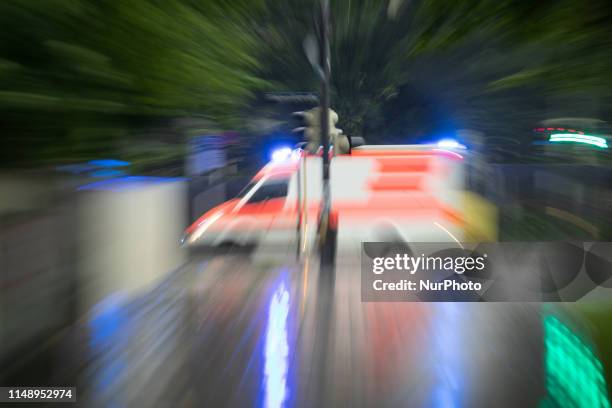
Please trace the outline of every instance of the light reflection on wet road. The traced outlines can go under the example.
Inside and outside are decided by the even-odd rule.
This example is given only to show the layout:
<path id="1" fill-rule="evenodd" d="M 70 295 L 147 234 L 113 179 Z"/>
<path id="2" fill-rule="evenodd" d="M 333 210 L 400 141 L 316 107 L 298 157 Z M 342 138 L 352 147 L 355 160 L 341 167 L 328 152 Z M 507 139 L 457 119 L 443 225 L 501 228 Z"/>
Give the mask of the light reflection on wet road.
<path id="1" fill-rule="evenodd" d="M 363 303 L 360 298 L 358 265 L 339 267 L 335 276 L 311 266 L 305 279 L 305 267 L 289 262 L 262 262 L 242 253 L 213 256 L 195 256 L 188 266 L 155 291 L 135 300 L 113 298 L 99 306 L 85 330 L 88 338 L 85 350 L 77 335 L 71 358 L 78 359 L 79 406 L 108 407 L 193 407 L 252 406 L 263 407 L 318 406 L 487 407 L 536 406 L 544 394 L 543 345 L 539 305 L 432 303 Z"/>

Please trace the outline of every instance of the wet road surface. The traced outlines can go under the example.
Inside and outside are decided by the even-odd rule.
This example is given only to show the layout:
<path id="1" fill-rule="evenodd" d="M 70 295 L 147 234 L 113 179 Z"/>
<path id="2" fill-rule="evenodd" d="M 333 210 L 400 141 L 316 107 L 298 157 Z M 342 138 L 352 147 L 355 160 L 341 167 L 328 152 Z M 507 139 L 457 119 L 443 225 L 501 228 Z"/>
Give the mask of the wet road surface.
<path id="1" fill-rule="evenodd" d="M 540 305 L 534 304 L 398 303 L 361 303 L 359 265 L 341 265 L 335 274 L 319 270 L 316 258 L 302 265 L 294 262 L 294 250 L 281 248 L 270 258 L 242 252 L 210 255 L 194 254 L 189 263 L 155 290 L 136 299 L 108 298 L 88 319 L 65 335 L 54 350 L 52 382 L 77 384 L 79 407 L 218 407 L 225 406 L 306 407 L 348 406 L 367 407 L 494 407 L 537 406 L 544 395 L 544 354 Z"/>

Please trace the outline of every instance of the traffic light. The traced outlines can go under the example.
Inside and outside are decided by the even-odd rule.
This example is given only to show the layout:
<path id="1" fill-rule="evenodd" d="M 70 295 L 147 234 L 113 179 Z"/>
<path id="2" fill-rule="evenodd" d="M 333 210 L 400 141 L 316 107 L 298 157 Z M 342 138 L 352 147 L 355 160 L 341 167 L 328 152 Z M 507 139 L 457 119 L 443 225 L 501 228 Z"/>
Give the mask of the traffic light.
<path id="1" fill-rule="evenodd" d="M 342 134 L 342 129 L 337 128 L 330 124 L 330 144 L 333 145 L 334 150 L 334 154 L 348 154 L 350 151 L 350 143 L 347 135 Z"/>
<path id="2" fill-rule="evenodd" d="M 307 111 L 297 112 L 293 114 L 302 118 L 305 126 L 294 129 L 293 132 L 303 132 L 305 138 L 308 143 L 305 150 L 313 154 L 317 153 L 321 145 L 320 112 L 320 108 L 316 107 Z M 335 127 L 338 120 L 338 116 L 336 112 L 330 109 L 329 112 L 329 138 L 330 146 L 334 146 L 334 150 L 335 154 L 344 154 L 350 152 L 350 145 L 347 136 L 342 134 L 342 130 Z"/>
<path id="3" fill-rule="evenodd" d="M 302 118 L 304 127 L 299 127 L 293 130 L 293 132 L 302 132 L 307 144 L 304 149 L 312 154 L 316 154 L 321 144 L 320 139 L 320 123 L 319 108 L 314 108 L 306 111 L 294 112 L 294 115 Z"/>

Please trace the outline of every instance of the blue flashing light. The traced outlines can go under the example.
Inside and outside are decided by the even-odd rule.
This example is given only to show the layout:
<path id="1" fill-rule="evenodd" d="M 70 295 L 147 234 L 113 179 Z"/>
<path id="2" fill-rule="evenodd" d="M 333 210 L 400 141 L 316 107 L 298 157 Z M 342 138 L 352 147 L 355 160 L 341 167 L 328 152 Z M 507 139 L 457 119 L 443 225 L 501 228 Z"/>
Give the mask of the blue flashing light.
<path id="1" fill-rule="evenodd" d="M 94 166 L 105 168 L 121 167 L 125 167 L 130 165 L 130 163 L 128 162 L 118 160 L 110 159 L 102 159 L 100 160 L 92 160 L 88 162 L 90 164 Z"/>
<path id="2" fill-rule="evenodd" d="M 112 169 L 101 169 L 91 172 L 89 175 L 92 177 L 104 178 L 115 177 L 120 177 L 126 175 L 124 171 Z"/>
<path id="3" fill-rule="evenodd" d="M 292 153 L 292 149 L 288 147 L 283 147 L 275 149 L 272 153 L 271 158 L 273 162 L 281 162 L 286 161 L 291 158 Z"/>
<path id="4" fill-rule="evenodd" d="M 466 146 L 458 142 L 457 140 L 448 138 L 446 139 L 442 139 L 437 142 L 437 146 L 444 149 L 466 149 Z"/>

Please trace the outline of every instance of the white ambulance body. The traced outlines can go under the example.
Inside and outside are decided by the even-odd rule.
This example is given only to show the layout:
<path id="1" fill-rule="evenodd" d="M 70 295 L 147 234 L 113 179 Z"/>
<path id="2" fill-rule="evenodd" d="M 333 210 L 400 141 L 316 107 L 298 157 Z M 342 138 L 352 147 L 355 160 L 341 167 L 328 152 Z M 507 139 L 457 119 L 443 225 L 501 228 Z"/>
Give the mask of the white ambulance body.
<path id="1" fill-rule="evenodd" d="M 439 149 L 435 146 L 416 145 L 412 146 L 373 145 L 354 148 L 351 154 L 333 157 L 330 167 L 330 184 L 332 227 L 337 229 L 337 255 L 358 256 L 362 242 L 404 242 L 409 243 L 430 242 L 461 242 L 464 238 L 463 212 L 461 195 L 464 185 L 463 151 Z M 308 168 L 321 168 L 320 157 L 307 157 Z M 320 195 L 320 185 L 309 186 Z M 318 184 L 320 173 L 315 179 Z M 306 191 L 307 196 L 313 194 Z"/>
<path id="2" fill-rule="evenodd" d="M 361 250 L 361 242 L 450 242 L 463 240 L 464 230 L 460 195 L 464 187 L 463 150 L 440 149 L 429 145 L 376 145 L 355 147 L 350 154 L 332 157 L 330 167 L 331 227 L 337 230 L 337 251 L 354 254 Z M 315 246 L 322 193 L 322 157 L 302 154 L 287 158 L 287 162 L 271 163 L 262 169 L 240 196 L 210 210 L 187 230 L 186 239 L 187 244 L 255 243 L 273 247 L 277 245 L 299 245 L 302 254 Z"/>

